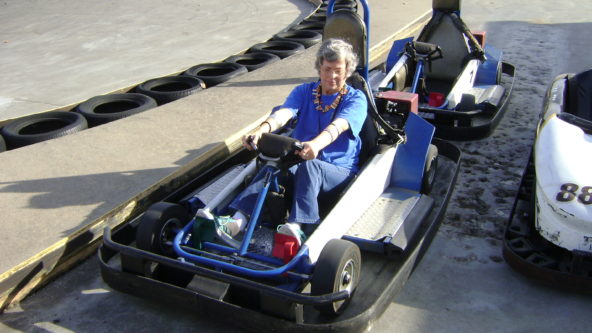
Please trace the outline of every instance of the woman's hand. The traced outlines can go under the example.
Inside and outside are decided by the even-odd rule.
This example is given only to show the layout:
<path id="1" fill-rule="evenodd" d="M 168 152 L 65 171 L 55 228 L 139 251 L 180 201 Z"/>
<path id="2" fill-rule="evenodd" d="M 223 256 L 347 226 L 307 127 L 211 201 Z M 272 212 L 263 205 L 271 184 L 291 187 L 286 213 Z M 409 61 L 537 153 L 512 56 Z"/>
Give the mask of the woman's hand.
<path id="1" fill-rule="evenodd" d="M 267 132 L 260 131 L 260 127 L 259 129 L 253 132 L 242 137 L 242 146 L 251 151 L 257 149 L 257 145 L 259 140 L 260 139 L 262 134 Z"/>
<path id="2" fill-rule="evenodd" d="M 302 159 L 307 160 L 311 160 L 316 158 L 320 150 L 317 146 L 313 141 L 310 141 L 306 142 L 302 142 L 303 146 L 303 149 L 294 153 L 298 154 Z"/>

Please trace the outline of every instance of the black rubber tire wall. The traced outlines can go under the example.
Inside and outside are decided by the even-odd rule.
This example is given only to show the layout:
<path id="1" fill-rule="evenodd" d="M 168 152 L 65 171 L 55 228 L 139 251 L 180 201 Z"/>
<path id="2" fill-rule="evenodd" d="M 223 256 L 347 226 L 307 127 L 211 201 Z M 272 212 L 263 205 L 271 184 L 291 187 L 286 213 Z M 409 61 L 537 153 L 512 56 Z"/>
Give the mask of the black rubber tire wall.
<path id="1" fill-rule="evenodd" d="M 303 45 L 295 42 L 283 41 L 269 41 L 262 43 L 256 44 L 250 48 L 249 53 L 262 52 L 266 52 L 274 54 L 281 58 L 285 58 L 292 55 L 302 51 L 305 49 Z"/>
<path id="2" fill-rule="evenodd" d="M 123 94 L 115 94 L 98 96 L 91 98 L 77 106 L 76 111 L 80 113 L 87 119 L 89 126 L 96 126 L 127 117 L 144 111 L 157 106 L 156 101 L 152 98 L 143 94 L 133 93 L 125 93 Z"/>
<path id="3" fill-rule="evenodd" d="M 205 88 L 205 84 L 204 81 L 196 77 L 182 75 L 180 76 L 175 76 L 163 77 L 149 80 L 137 86 L 135 90 L 138 93 L 152 97 L 160 105 L 162 105 L 198 92 Z"/>
<path id="4" fill-rule="evenodd" d="M 219 63 L 207 63 L 194 66 L 188 69 L 184 74 L 201 79 L 205 83 L 206 87 L 214 86 L 229 80 L 248 71 L 246 67 L 237 63 L 221 62 Z"/>
<path id="5" fill-rule="evenodd" d="M 228 57 L 224 62 L 235 63 L 242 65 L 246 67 L 248 71 L 252 71 L 260 68 L 264 66 L 280 60 L 279 56 L 271 53 L 261 52 L 256 53 L 250 53 Z"/>
<path id="6" fill-rule="evenodd" d="M 293 30 L 289 31 L 281 32 L 273 36 L 272 40 L 296 42 L 302 44 L 306 49 L 322 41 L 322 35 L 316 32 L 307 30 Z"/>
<path id="7" fill-rule="evenodd" d="M 296 31 L 300 30 L 313 31 L 318 33 L 322 35 L 324 30 L 324 23 L 322 22 L 311 22 L 307 23 L 302 23 L 291 27 L 289 31 Z"/>
<path id="8" fill-rule="evenodd" d="M 32 115 L 17 119 L 11 122 L 2 129 L 1 133 L 6 141 L 8 149 L 13 149 L 40 142 L 72 134 L 83 130 L 88 127 L 86 119 L 81 114 L 76 112 L 55 111 Z"/>

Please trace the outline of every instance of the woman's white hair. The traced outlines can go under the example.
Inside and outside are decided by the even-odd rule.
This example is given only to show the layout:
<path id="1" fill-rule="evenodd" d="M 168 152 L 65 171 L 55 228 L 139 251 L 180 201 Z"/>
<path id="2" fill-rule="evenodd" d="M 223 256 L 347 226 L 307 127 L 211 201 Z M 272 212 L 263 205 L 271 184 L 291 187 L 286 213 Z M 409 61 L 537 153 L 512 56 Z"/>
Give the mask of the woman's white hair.
<path id="1" fill-rule="evenodd" d="M 320 73 L 320 67 L 324 60 L 331 62 L 337 61 L 341 59 L 345 60 L 347 72 L 346 78 L 349 78 L 355 70 L 358 63 L 358 56 L 354 53 L 352 45 L 340 39 L 331 38 L 324 41 L 318 50 L 315 63 L 315 67 Z"/>

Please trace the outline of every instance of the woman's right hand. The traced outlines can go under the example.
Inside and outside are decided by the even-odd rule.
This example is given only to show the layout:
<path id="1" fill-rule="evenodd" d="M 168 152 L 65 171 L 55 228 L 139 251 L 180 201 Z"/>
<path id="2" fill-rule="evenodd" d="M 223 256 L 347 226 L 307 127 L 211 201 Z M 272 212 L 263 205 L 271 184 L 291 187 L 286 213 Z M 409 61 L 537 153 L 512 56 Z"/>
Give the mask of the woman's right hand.
<path id="1" fill-rule="evenodd" d="M 249 150 L 252 151 L 257 149 L 257 144 L 262 134 L 258 129 L 254 132 L 246 135 L 242 137 L 242 146 Z"/>

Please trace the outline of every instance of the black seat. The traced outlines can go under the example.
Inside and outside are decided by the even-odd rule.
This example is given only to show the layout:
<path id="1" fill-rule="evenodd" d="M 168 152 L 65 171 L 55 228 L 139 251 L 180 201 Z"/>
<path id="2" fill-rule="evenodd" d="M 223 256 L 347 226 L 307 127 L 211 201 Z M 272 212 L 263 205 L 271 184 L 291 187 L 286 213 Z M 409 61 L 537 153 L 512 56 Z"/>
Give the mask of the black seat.
<path id="1" fill-rule="evenodd" d="M 438 23 L 433 27 L 431 32 L 424 37 L 424 40 L 419 40 L 422 42 L 434 44 L 441 48 L 443 57 L 432 62 L 431 71 L 426 71 L 426 77 L 429 81 L 431 79 L 453 82 L 460 74 L 463 70 L 465 63 L 470 52 L 463 33 L 459 31 L 452 20 L 451 16 L 443 14 Z"/>
<path id="2" fill-rule="evenodd" d="M 433 0 L 434 14 L 419 35 L 417 41 L 438 45 L 442 51 L 442 58 L 432 62 L 431 69 L 426 71 L 426 83 L 429 91 L 435 91 L 447 93 L 458 77 L 463 71 L 468 61 L 474 59 L 485 60 L 484 52 L 480 45 L 464 23 L 457 13 L 460 8 L 460 0 Z"/>
<path id="3" fill-rule="evenodd" d="M 367 65 L 366 53 L 367 45 L 367 34 L 365 25 L 361 18 L 355 13 L 349 10 L 342 9 L 333 12 L 327 19 L 325 25 L 323 35 L 323 40 L 334 38 L 341 39 L 351 44 L 355 53 L 358 57 L 359 60 L 358 69 L 363 68 Z"/>
<path id="4" fill-rule="evenodd" d="M 580 118 L 592 121 L 592 69 L 569 77 L 567 82 L 566 111 Z"/>

